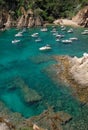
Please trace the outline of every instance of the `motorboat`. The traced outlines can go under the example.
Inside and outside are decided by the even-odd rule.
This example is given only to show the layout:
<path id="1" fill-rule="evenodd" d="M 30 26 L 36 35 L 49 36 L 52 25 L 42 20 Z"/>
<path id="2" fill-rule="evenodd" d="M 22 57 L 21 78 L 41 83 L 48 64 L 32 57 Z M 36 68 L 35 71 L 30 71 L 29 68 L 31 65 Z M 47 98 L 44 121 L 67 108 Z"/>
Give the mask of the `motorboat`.
<path id="1" fill-rule="evenodd" d="M 41 47 L 38 49 L 42 51 L 47 50 L 51 50 L 51 49 L 50 45 L 46 45 L 46 46 Z"/>
<path id="2" fill-rule="evenodd" d="M 72 40 L 62 40 L 62 43 L 72 43 Z"/>
<path id="3" fill-rule="evenodd" d="M 50 31 L 53 33 L 56 33 L 57 32 L 56 28 L 54 28 Z"/>
<path id="4" fill-rule="evenodd" d="M 61 25 L 61 28 L 64 28 L 64 25 Z"/>
<path id="5" fill-rule="evenodd" d="M 88 29 L 87 29 L 85 30 L 84 31 L 84 32 L 88 32 Z"/>
<path id="6" fill-rule="evenodd" d="M 42 41 L 41 38 L 37 38 L 35 41 L 35 42 L 39 42 Z"/>
<path id="7" fill-rule="evenodd" d="M 48 31 L 48 29 L 46 28 L 42 28 L 41 31 L 44 32 Z"/>
<path id="8" fill-rule="evenodd" d="M 74 37 L 68 39 L 73 41 L 75 40 L 78 40 L 78 38 Z"/>
<path id="9" fill-rule="evenodd" d="M 38 33 L 34 33 L 30 36 L 34 37 L 38 37 Z"/>
<path id="10" fill-rule="evenodd" d="M 65 36 L 61 34 L 59 34 L 55 36 L 57 37 L 55 38 L 63 38 Z"/>
<path id="11" fill-rule="evenodd" d="M 84 35 L 88 34 L 88 31 L 85 31 L 80 34 Z"/>
<path id="12" fill-rule="evenodd" d="M 59 39 L 58 37 L 56 40 L 57 42 L 61 40 Z"/>
<path id="13" fill-rule="evenodd" d="M 66 32 L 71 33 L 73 32 L 73 29 L 71 28 Z"/>
<path id="14" fill-rule="evenodd" d="M 15 36 L 16 37 L 21 37 L 22 36 L 22 32 L 18 32 Z"/>
<path id="15" fill-rule="evenodd" d="M 58 33 L 57 31 L 53 33 L 54 36 L 59 34 Z"/>
<path id="16" fill-rule="evenodd" d="M 66 29 L 66 27 L 61 28 L 62 31 L 65 31 Z"/>
<path id="17" fill-rule="evenodd" d="M 20 42 L 20 40 L 16 40 L 16 39 L 12 41 L 12 45 L 13 44 Z"/>

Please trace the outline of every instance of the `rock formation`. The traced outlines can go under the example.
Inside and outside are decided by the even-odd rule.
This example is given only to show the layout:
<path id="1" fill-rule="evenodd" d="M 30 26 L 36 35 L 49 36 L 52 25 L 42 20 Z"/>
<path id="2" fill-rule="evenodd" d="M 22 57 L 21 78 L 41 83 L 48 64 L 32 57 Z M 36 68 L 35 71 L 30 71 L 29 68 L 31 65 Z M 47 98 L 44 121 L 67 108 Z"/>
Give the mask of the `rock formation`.
<path id="1" fill-rule="evenodd" d="M 32 10 L 27 10 L 29 11 L 22 11 L 22 16 L 18 19 L 17 26 L 18 27 L 28 27 L 39 26 L 43 25 L 43 21 L 41 17 L 40 16 L 36 16 Z"/>
<path id="2" fill-rule="evenodd" d="M 39 26 L 43 25 L 43 20 L 39 15 L 33 14 L 35 13 L 31 10 L 25 11 L 23 7 L 21 7 L 21 13 L 22 15 L 16 19 L 14 19 L 14 12 L 8 11 L 3 10 L 3 11 L 0 12 L 0 29 L 8 28 L 12 27 L 16 26 L 14 27 L 20 27 L 18 28 L 24 27 L 28 27 Z"/>
<path id="3" fill-rule="evenodd" d="M 85 7 L 79 11 L 77 15 L 74 17 L 73 17 L 72 21 L 73 19 L 73 21 L 78 23 L 78 25 L 80 25 L 84 27 L 88 27 L 88 6 Z"/>
<path id="4" fill-rule="evenodd" d="M 70 115 L 62 111 L 58 112 L 56 112 L 56 114 L 52 108 L 49 108 L 49 109 L 45 111 L 41 114 L 39 116 L 35 116 L 27 120 L 29 125 L 32 126 L 33 124 L 33 128 L 37 128 L 33 130 L 47 130 L 45 129 L 50 130 L 63 130 L 63 127 L 62 126 L 69 122 L 72 118 Z"/>
<path id="5" fill-rule="evenodd" d="M 73 89 L 74 90 L 74 94 L 80 101 L 84 103 L 88 103 L 88 55 L 86 52 L 85 54 L 84 52 L 83 57 L 80 58 L 74 57 L 73 58 L 68 56 L 60 56 L 60 57 L 58 56 L 54 58 L 58 61 L 59 61 L 59 64 L 52 67 L 55 67 L 57 71 L 56 77 L 55 75 L 54 77 L 58 79 L 60 79 L 63 83 L 63 80 L 65 84 L 69 84 Z"/>

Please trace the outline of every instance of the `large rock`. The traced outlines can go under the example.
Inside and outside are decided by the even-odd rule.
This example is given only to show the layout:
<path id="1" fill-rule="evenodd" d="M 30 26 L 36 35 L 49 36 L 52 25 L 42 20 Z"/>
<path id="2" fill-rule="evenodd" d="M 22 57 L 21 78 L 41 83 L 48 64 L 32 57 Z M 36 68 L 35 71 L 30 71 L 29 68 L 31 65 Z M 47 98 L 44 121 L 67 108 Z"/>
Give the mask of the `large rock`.
<path id="1" fill-rule="evenodd" d="M 34 17 L 31 16 L 28 21 L 28 27 L 32 27 L 35 26 L 35 21 Z"/>
<path id="2" fill-rule="evenodd" d="M 9 120 L 2 117 L 0 117 L 0 130 L 15 130 L 15 128 L 12 124 L 12 123 L 9 122 Z"/>
<path id="3" fill-rule="evenodd" d="M 36 127 L 43 128 L 44 130 L 48 129 L 46 130 L 63 130 L 63 129 L 62 125 L 66 125 L 64 124 L 68 122 L 73 118 L 68 114 L 67 113 L 60 111 L 62 112 L 59 112 L 55 113 L 52 108 L 49 108 L 49 109 L 45 111 L 41 114 L 39 116 L 35 116 L 29 119 L 28 120 L 29 124 L 32 125 L 30 124 L 35 124 L 38 126 Z M 40 128 L 39 130 L 41 130 Z"/>
<path id="4" fill-rule="evenodd" d="M 43 19 L 39 16 L 38 15 L 35 19 L 35 26 L 42 26 L 43 24 Z"/>
<path id="5" fill-rule="evenodd" d="M 88 55 L 86 52 L 85 54 L 84 52 L 83 57 L 80 58 L 74 57 L 73 58 L 68 56 L 58 56 L 54 58 L 58 61 L 59 61 L 59 64 L 54 66 L 57 70 L 57 73 L 55 78 L 58 80 L 59 79 L 66 84 L 72 87 L 74 91 L 74 94 L 78 99 L 79 100 L 83 103 L 88 103 Z"/>
<path id="6" fill-rule="evenodd" d="M 76 22 L 80 25 L 86 27 L 88 27 L 88 6 L 85 7 L 79 11 L 77 15 L 75 17 L 74 16 L 72 20 L 75 22 Z"/>
<path id="7" fill-rule="evenodd" d="M 72 66 L 70 70 L 71 75 L 72 75 L 76 82 L 79 82 L 77 83 L 81 85 L 82 88 L 83 86 L 83 88 L 88 86 L 88 54 L 86 53 L 85 52 L 82 58 L 79 58 L 75 57 L 71 59 L 72 65 Z"/>
<path id="8" fill-rule="evenodd" d="M 14 23 L 15 23 L 13 19 L 9 13 L 8 16 L 6 23 L 4 23 L 5 27 L 8 28 L 15 26 Z"/>

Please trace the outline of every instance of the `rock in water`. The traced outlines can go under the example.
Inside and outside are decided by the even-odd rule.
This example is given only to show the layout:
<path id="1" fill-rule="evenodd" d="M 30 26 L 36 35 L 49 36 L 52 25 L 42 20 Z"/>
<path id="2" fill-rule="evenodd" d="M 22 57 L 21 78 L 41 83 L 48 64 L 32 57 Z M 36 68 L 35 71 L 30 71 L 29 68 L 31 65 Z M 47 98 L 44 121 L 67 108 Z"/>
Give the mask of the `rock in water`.
<path id="1" fill-rule="evenodd" d="M 11 81 L 10 82 L 10 86 L 8 82 L 8 90 L 15 90 L 16 88 L 19 89 L 20 93 L 20 95 L 25 102 L 28 103 L 36 102 L 41 100 L 41 96 L 34 90 L 30 88 L 29 87 L 24 81 L 25 80 L 23 80 L 19 77 L 16 78 Z"/>

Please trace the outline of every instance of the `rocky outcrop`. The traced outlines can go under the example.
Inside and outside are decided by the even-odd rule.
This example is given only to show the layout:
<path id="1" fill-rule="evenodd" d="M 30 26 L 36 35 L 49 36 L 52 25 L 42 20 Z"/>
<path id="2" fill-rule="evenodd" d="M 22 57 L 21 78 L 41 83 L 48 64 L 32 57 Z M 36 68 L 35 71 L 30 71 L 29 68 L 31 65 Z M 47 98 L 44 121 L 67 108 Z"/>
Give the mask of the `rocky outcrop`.
<path id="1" fill-rule="evenodd" d="M 15 22 L 11 15 L 9 13 L 7 19 L 6 23 L 4 23 L 5 27 L 5 28 L 9 28 L 15 26 Z"/>
<path id="2" fill-rule="evenodd" d="M 14 19 L 14 12 L 9 11 L 5 11 L 5 10 L 0 12 L 0 29 L 8 28 L 12 27 L 16 26 L 14 27 L 20 27 L 18 28 L 24 27 L 28 27 L 39 26 L 43 25 L 43 20 L 40 16 L 35 14 L 32 10 L 25 11 L 25 10 L 22 6 L 21 8 L 21 14 L 22 14 L 18 19 Z"/>
<path id="3" fill-rule="evenodd" d="M 51 108 L 49 108 L 49 109 L 45 111 L 41 114 L 39 116 L 35 116 L 27 120 L 29 125 L 32 126 L 34 127 L 32 128 L 37 128 L 32 130 L 47 130 L 45 129 L 50 130 L 63 130 L 63 125 L 64 125 L 69 122 L 72 118 L 70 115 L 62 111 L 58 112 L 55 113 L 53 109 Z"/>
<path id="4" fill-rule="evenodd" d="M 79 58 L 75 57 L 70 60 L 70 62 L 72 65 L 70 66 L 72 66 L 70 70 L 70 72 L 76 82 L 78 82 L 79 86 L 80 84 L 82 88 L 83 87 L 84 89 L 84 87 L 88 87 L 88 55 L 86 52 L 85 54 L 84 52 L 83 57 Z"/>
<path id="5" fill-rule="evenodd" d="M 78 26 L 77 22 L 67 19 L 58 19 L 54 21 L 54 24 L 57 25 L 59 24 L 60 25 L 72 26 L 77 27 Z"/>
<path id="6" fill-rule="evenodd" d="M 57 72 L 56 76 L 55 78 L 59 79 L 63 82 L 64 80 L 64 83 L 72 87 L 74 91 L 73 94 L 74 95 L 83 103 L 88 103 L 88 54 L 86 53 L 84 53 L 83 57 L 80 58 L 74 57 L 73 58 L 68 56 L 62 56 L 58 57 L 58 56 L 54 58 L 60 63 L 58 65 L 52 66 L 56 68 Z"/>
<path id="7" fill-rule="evenodd" d="M 22 15 L 21 18 L 19 18 L 17 25 L 17 27 L 28 27 L 41 26 L 43 25 L 43 21 L 41 17 L 40 16 L 36 16 L 35 18 L 35 16 L 31 16 L 27 15 L 27 16 Z"/>
<path id="8" fill-rule="evenodd" d="M 17 26 L 18 27 L 28 27 L 39 26 L 43 25 L 43 21 L 41 17 L 34 14 L 35 13 L 31 10 L 26 11 L 28 12 L 24 11 L 23 10 L 22 16 L 18 19 Z"/>
<path id="9" fill-rule="evenodd" d="M 79 11 L 77 15 L 74 17 L 73 17 L 72 21 L 73 19 L 73 21 L 78 23 L 78 25 L 80 25 L 84 27 L 88 27 L 88 6 L 85 7 Z"/>
<path id="10" fill-rule="evenodd" d="M 13 17 L 13 14 L 14 12 L 7 11 L 7 12 L 4 10 L 0 12 L 0 29 L 10 28 L 11 27 L 16 26 L 16 22 Z"/>
<path id="11" fill-rule="evenodd" d="M 10 121 L 2 117 L 0 117 L 0 130 L 15 130 L 15 126 L 14 126 L 9 122 Z"/>

